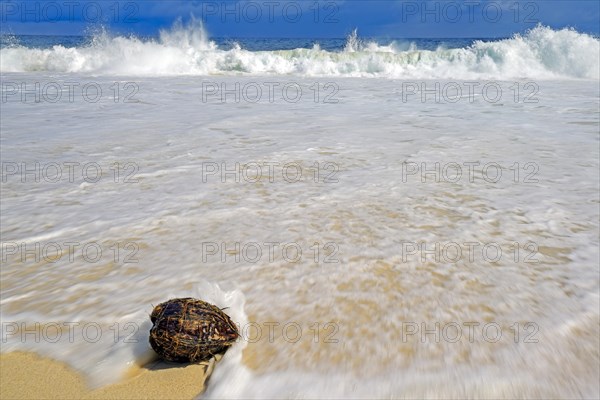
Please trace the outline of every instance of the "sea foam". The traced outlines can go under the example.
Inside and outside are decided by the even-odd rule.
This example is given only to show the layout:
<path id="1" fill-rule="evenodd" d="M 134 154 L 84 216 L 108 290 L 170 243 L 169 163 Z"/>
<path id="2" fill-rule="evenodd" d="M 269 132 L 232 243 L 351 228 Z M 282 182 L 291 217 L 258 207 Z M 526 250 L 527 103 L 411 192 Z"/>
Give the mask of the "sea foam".
<path id="1" fill-rule="evenodd" d="M 360 40 L 355 32 L 349 36 L 343 51 L 324 51 L 320 47 L 267 51 L 248 51 L 237 45 L 230 49 L 221 49 L 208 36 L 201 23 L 195 22 L 185 25 L 179 22 L 169 30 L 161 31 L 158 39 L 142 39 L 137 37 L 112 36 L 105 31 L 95 35 L 88 45 L 80 47 L 67 47 L 57 45 L 49 49 L 28 48 L 14 44 L 1 50 L 1 72 L 27 72 L 40 71 L 110 75 L 172 76 L 183 75 L 290 75 L 324 77 L 354 77 L 405 78 L 508 79 L 533 77 L 537 79 L 568 78 L 599 79 L 600 43 L 598 39 L 571 29 L 554 30 L 540 25 L 524 34 L 497 41 L 475 41 L 471 46 L 451 49 L 422 50 L 394 41 L 386 45 Z"/>

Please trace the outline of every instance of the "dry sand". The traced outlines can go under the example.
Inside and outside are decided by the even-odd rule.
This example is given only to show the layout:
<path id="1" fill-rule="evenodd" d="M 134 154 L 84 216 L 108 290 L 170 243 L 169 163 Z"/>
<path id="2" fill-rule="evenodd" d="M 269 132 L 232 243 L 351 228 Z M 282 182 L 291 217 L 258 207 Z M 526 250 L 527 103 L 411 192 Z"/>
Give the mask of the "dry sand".
<path id="1" fill-rule="evenodd" d="M 121 382 L 96 389 L 90 389 L 86 384 L 85 377 L 65 364 L 30 353 L 18 352 L 0 354 L 0 399 L 193 399 L 204 390 L 204 384 L 214 365 L 214 362 L 191 365 L 178 366 L 157 361 L 131 370 L 127 378 Z"/>

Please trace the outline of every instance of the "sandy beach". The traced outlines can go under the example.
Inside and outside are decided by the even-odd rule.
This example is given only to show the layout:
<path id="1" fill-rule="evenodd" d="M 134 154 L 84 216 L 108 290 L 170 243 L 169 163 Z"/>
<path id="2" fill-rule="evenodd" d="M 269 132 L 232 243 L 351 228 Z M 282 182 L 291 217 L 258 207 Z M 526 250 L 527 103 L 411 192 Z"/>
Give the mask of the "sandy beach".
<path id="1" fill-rule="evenodd" d="M 33 353 L 17 352 L 0 354 L 0 379 L 3 383 L 0 390 L 0 398 L 5 399 L 140 399 L 144 398 L 161 399 L 193 399 L 204 390 L 204 385 L 207 373 L 211 366 L 207 363 L 177 367 L 173 367 L 160 362 L 155 362 L 143 367 L 135 367 L 122 382 L 95 389 L 90 388 L 87 384 L 84 376 L 64 363 L 41 357 Z"/>
<path id="2" fill-rule="evenodd" d="M 1 399 L 465 399 L 600 398 L 600 269 L 599 35 L 584 30 L 538 25 L 468 39 L 451 29 L 439 37 L 404 38 L 425 33 L 387 27 L 375 38 L 353 25 L 383 2 L 339 2 L 357 12 L 327 38 L 310 29 L 304 39 L 289 31 L 235 41 L 235 26 L 221 32 L 192 19 L 171 24 L 149 35 L 131 25 L 131 35 L 109 30 L 83 35 L 0 35 L 1 175 L 0 359 Z M 162 363 L 149 343 L 153 308 L 167 300 L 192 297 L 215 305 L 237 325 L 239 337 L 218 362 L 192 365 Z M 224 335 L 212 312 L 189 319 L 168 313 L 173 325 L 166 328 L 180 358 L 191 341 L 175 326 L 182 321 L 201 327 L 188 335 L 199 345 L 213 347 Z M 308 9 L 306 24 L 316 16 Z"/>

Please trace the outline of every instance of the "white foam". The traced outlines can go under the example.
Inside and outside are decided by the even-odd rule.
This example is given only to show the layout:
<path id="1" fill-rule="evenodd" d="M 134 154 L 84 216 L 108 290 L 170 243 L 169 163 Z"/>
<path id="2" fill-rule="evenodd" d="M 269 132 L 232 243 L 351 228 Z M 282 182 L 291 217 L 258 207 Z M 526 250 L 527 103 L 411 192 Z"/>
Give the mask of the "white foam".
<path id="1" fill-rule="evenodd" d="M 98 33 L 89 46 L 68 48 L 59 45 L 49 49 L 32 49 L 15 46 L 2 49 L 0 66 L 1 72 L 25 72 L 38 71 L 61 72 L 78 72 L 94 74 L 151 76 L 160 75 L 221 75 L 225 74 L 268 75 L 289 75 L 335 77 L 433 78 L 472 79 L 483 78 L 505 79 L 527 77 L 540 79 L 560 77 L 598 79 L 600 72 L 600 51 L 599 40 L 571 29 L 554 30 L 540 25 L 523 35 L 517 35 L 509 39 L 490 42 L 475 42 L 471 47 L 456 49 L 418 50 L 411 44 L 393 42 L 387 45 L 361 41 L 355 31 L 349 36 L 344 51 L 330 52 L 318 48 L 275 51 L 248 51 L 236 46 L 229 50 L 219 49 L 215 43 L 210 41 L 200 22 L 192 21 L 188 26 L 177 23 L 170 31 L 162 31 L 158 40 L 144 40 L 134 37 L 110 36 L 107 32 Z"/>
<path id="2" fill-rule="evenodd" d="M 80 312 L 59 314 L 55 317 L 25 311 L 16 315 L 2 313 L 2 351 L 33 351 L 45 356 L 68 363 L 85 374 L 91 386 L 95 387 L 119 381 L 134 364 L 142 365 L 156 356 L 148 344 L 150 329 L 152 325 L 149 318 L 152 308 L 152 304 L 147 304 L 140 309 L 138 304 L 132 305 L 130 313 L 119 315 L 113 314 L 105 317 L 87 316 Z M 162 296 L 163 300 L 179 297 L 192 297 L 204 300 L 223 308 L 227 307 L 227 312 L 234 322 L 242 326 L 248 322 L 244 310 L 244 297 L 240 290 L 223 291 L 218 284 L 213 284 L 207 281 L 199 281 L 192 290 L 184 290 Z M 13 325 L 24 323 L 28 333 L 12 334 Z M 42 330 L 37 339 L 34 333 L 34 323 L 48 324 L 49 328 Z M 246 342 L 242 341 L 232 346 L 232 353 L 240 353 Z M 19 296 L 3 298 L 5 302 L 19 301 Z M 65 329 L 60 335 L 57 330 L 57 325 Z M 230 355 L 223 359 L 227 363 Z M 68 332 L 71 325 L 72 331 Z"/>
<path id="3" fill-rule="evenodd" d="M 95 264 L 80 257 L 45 263 L 12 255 L 2 267 L 2 322 L 98 322 L 108 335 L 96 345 L 78 342 L 42 343 L 11 341 L 0 350 L 30 349 L 62 360 L 87 373 L 96 384 L 117 380 L 129 364 L 148 354 L 149 313 L 152 305 L 174 296 L 197 296 L 227 308 L 236 323 L 275 321 L 302 324 L 337 322 L 339 343 L 312 343 L 310 335 L 297 345 L 279 339 L 271 343 L 247 344 L 248 367 L 242 362 L 243 341 L 232 348 L 217 366 L 206 393 L 211 397 L 398 397 L 427 398 L 508 397 L 513 398 L 598 397 L 598 185 L 598 82 L 568 79 L 542 81 L 538 103 L 515 102 L 508 82 L 502 82 L 506 95 L 495 104 L 480 97 L 455 103 L 402 101 L 400 81 L 377 79 L 330 79 L 341 87 L 338 104 L 316 104 L 311 96 L 292 104 L 285 101 L 223 104 L 201 102 L 202 77 L 174 77 L 141 80 L 137 103 L 116 103 L 108 97 L 93 104 L 82 101 L 66 104 L 8 102 L 2 105 L 2 162 L 98 162 L 109 176 L 81 190 L 81 178 L 53 183 L 11 176 L 2 184 L 2 241 L 100 242 L 108 255 Z M 514 343 L 509 330 L 501 343 L 402 343 L 399 339 L 402 322 L 491 321 L 510 326 L 531 321 L 539 325 L 538 343 Z M 538 243 L 540 263 L 524 263 L 525 248 L 517 263 L 510 252 L 497 263 L 464 259 L 456 263 L 401 258 L 403 240 L 434 242 L 499 242 L 508 249 L 513 241 Z M 332 161 L 339 167 L 339 183 L 283 181 L 254 183 L 216 175 L 203 182 L 202 162 L 236 164 L 255 162 L 298 163 L 305 167 Z M 298 264 L 264 257 L 258 262 L 202 256 L 202 242 L 227 243 L 299 242 L 306 255 Z M 452 163 L 500 163 L 504 177 L 496 183 L 464 178 L 457 182 L 422 180 L 419 174 L 402 181 L 403 163 Z M 138 184 L 115 183 L 108 168 L 116 161 L 139 164 Z M 111 325 L 139 322 L 139 343 L 113 343 Z M 110 246 L 116 242 L 139 243 L 138 263 L 114 262 Z M 89 75 L 36 73 L 10 75 L 16 81 L 62 80 L 86 83 Z M 311 245 L 336 242 L 338 263 L 314 262 Z M 539 166 L 536 183 L 524 183 L 526 162 Z M 211 77 L 227 84 L 256 82 L 256 77 Z M 95 78 L 102 87 L 115 83 L 112 76 Z M 295 78 L 304 89 L 315 83 L 313 78 Z M 519 162 L 520 179 L 515 181 L 511 165 Z M 267 78 L 283 84 L 289 77 Z"/>

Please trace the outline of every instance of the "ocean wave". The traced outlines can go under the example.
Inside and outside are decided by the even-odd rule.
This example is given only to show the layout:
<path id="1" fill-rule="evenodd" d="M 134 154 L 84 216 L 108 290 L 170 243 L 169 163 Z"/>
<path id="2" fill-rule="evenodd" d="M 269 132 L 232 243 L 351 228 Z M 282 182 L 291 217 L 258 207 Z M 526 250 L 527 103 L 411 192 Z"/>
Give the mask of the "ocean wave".
<path id="1" fill-rule="evenodd" d="M 415 45 L 393 41 L 386 45 L 361 40 L 355 32 L 348 37 L 346 45 L 342 51 L 323 51 L 318 44 L 310 48 L 299 48 L 291 50 L 249 51 L 236 44 L 229 49 L 223 49 L 211 41 L 200 23 L 194 21 L 187 25 L 178 22 L 169 30 L 161 31 L 158 39 L 142 39 L 137 37 L 112 36 L 105 31 L 95 35 L 88 45 L 77 47 L 55 46 L 49 49 L 29 48 L 15 44 L 0 50 L 0 68 L 2 72 L 33 72 L 38 71 L 108 75 L 162 76 L 195 75 L 290 75 L 318 77 L 374 77 L 383 78 L 500 79 L 529 78 L 544 79 L 565 78 L 600 79 L 600 40 L 572 29 L 555 30 L 540 25 L 524 34 L 497 41 L 475 41 L 471 46 L 453 49 L 419 50 Z"/>

